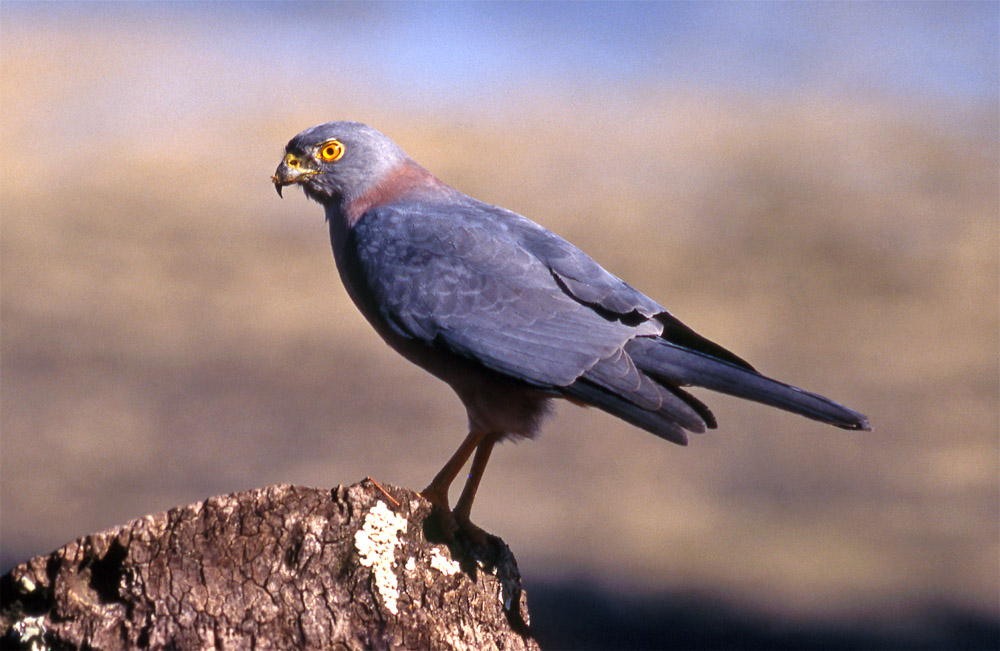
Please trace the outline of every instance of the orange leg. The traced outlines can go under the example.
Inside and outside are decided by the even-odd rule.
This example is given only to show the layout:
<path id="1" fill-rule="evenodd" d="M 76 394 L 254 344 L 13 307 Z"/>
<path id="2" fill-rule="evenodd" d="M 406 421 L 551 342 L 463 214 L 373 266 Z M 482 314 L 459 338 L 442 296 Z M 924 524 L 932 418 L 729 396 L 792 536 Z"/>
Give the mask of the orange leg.
<path id="1" fill-rule="evenodd" d="M 453 514 L 457 524 L 473 541 L 480 545 L 486 545 L 486 533 L 471 522 L 470 517 L 472 505 L 493 448 L 497 440 L 497 436 L 491 434 L 484 437 L 477 447 L 468 478 Z"/>
<path id="2" fill-rule="evenodd" d="M 425 489 L 420 494 L 443 512 L 450 512 L 448 494 L 450 486 L 468 459 L 484 437 L 485 432 L 479 431 L 471 431 L 458 449 Z"/>

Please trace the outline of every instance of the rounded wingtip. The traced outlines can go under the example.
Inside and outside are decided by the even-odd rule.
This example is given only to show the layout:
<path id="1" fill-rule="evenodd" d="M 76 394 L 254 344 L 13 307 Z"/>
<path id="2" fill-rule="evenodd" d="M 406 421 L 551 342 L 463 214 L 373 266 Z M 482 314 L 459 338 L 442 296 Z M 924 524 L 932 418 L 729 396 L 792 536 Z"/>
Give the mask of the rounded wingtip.
<path id="1" fill-rule="evenodd" d="M 847 429 L 858 431 L 873 431 L 873 428 L 866 417 L 861 416 L 855 421 L 845 426 L 846 430 Z"/>
<path id="2" fill-rule="evenodd" d="M 846 411 L 836 415 L 835 417 L 820 418 L 820 420 L 841 429 L 853 431 L 872 431 L 873 429 L 867 417 L 860 413 L 842 407 Z"/>

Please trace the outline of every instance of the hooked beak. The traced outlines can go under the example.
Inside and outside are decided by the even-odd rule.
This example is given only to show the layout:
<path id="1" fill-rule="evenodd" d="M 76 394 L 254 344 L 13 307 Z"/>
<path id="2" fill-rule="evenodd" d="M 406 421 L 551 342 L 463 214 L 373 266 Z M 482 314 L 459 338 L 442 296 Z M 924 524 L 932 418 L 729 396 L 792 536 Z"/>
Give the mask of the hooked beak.
<path id="1" fill-rule="evenodd" d="M 274 185 L 279 197 L 282 197 L 282 187 L 289 185 L 299 183 L 308 178 L 319 173 L 318 170 L 307 169 L 303 167 L 303 161 L 291 153 L 287 153 L 282 161 L 277 168 L 275 174 L 271 176 L 271 180 Z"/>

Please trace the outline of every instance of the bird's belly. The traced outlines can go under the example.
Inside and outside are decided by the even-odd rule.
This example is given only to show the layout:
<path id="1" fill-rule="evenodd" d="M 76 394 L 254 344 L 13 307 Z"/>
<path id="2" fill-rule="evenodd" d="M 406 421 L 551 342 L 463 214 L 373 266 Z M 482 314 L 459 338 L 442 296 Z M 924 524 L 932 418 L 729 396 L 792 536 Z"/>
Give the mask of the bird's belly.
<path id="1" fill-rule="evenodd" d="M 372 324 L 389 346 L 405 358 L 448 384 L 461 400 L 467 411 L 470 429 L 495 433 L 503 437 L 516 437 L 533 438 L 549 409 L 549 400 L 558 394 L 537 388 L 490 370 L 477 363 L 445 350 L 399 336 L 388 328 Z"/>

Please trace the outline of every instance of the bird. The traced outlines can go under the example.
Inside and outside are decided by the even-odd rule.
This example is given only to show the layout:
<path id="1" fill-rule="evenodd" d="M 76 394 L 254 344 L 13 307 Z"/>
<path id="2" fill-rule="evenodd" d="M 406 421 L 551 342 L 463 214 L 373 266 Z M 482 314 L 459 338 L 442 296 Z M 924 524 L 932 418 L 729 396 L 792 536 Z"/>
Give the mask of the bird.
<path id="1" fill-rule="evenodd" d="M 337 271 L 350 298 L 381 338 L 399 354 L 451 386 L 467 410 L 468 432 L 460 446 L 421 493 L 431 504 L 449 538 L 461 532 L 480 544 L 487 534 L 470 520 L 472 505 L 494 446 L 502 440 L 534 438 L 554 399 L 597 408 L 672 443 L 687 445 L 689 435 L 718 427 L 711 409 L 685 388 L 700 387 L 775 407 L 848 430 L 871 430 L 867 417 L 827 398 L 762 375 L 742 358 L 695 332 L 655 301 L 609 272 L 573 244 L 522 215 L 469 197 L 438 179 L 381 132 L 361 122 L 335 121 L 311 127 L 292 137 L 271 180 L 280 198 L 284 187 L 298 184 L 308 198 L 324 206 Z M 449 488 L 471 456 L 470 472 L 454 509 L 449 506 Z"/>

